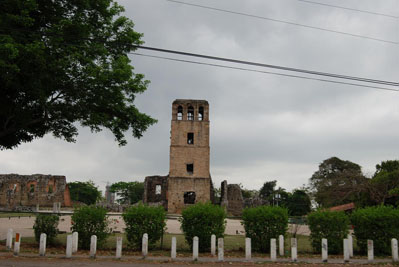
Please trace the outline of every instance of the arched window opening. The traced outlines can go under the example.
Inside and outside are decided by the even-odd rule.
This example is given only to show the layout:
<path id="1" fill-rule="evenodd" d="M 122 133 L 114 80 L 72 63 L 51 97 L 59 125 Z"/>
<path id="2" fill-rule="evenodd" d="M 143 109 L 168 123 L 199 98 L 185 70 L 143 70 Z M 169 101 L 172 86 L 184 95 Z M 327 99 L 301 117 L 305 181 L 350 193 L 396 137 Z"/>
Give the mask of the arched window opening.
<path id="1" fill-rule="evenodd" d="M 201 121 L 203 120 L 204 116 L 204 109 L 201 105 L 201 107 L 199 107 L 198 120 Z"/>
<path id="2" fill-rule="evenodd" d="M 191 106 L 188 107 L 187 119 L 190 120 L 194 120 L 194 108 Z"/>
<path id="3" fill-rule="evenodd" d="M 177 116 L 177 120 L 182 120 L 183 118 L 183 110 L 182 106 L 178 106 Z"/>
<path id="4" fill-rule="evenodd" d="M 195 204 L 195 200 L 196 196 L 195 192 L 190 191 L 188 192 L 184 192 L 184 204 Z"/>

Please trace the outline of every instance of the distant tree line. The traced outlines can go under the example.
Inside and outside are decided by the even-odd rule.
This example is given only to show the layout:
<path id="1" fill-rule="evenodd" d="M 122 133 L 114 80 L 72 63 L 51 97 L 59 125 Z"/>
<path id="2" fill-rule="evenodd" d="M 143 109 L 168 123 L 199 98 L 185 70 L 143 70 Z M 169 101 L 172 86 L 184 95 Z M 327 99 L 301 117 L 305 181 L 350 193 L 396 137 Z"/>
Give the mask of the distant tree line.
<path id="1" fill-rule="evenodd" d="M 95 204 L 97 202 L 103 200 L 102 193 L 94 183 L 94 182 L 90 180 L 85 182 L 74 182 L 68 183 L 71 199 L 72 201 L 77 202 L 83 203 L 89 205 Z M 144 191 L 144 183 L 142 182 L 132 181 L 134 182 L 121 182 L 113 183 L 110 188 L 112 192 L 116 193 L 117 197 L 116 201 L 120 204 L 134 204 L 142 200 Z"/>

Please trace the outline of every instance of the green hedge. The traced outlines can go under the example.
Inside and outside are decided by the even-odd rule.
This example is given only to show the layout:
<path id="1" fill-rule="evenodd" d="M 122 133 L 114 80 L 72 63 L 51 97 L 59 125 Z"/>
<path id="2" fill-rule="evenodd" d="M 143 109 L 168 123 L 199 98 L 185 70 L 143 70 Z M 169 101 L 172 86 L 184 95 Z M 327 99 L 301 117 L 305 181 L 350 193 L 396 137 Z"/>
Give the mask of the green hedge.
<path id="1" fill-rule="evenodd" d="M 152 207 L 141 205 L 133 206 L 127 209 L 122 215 L 126 225 L 125 231 L 130 246 L 136 248 L 141 248 L 142 244 L 142 238 L 144 233 L 148 233 L 148 242 L 150 246 L 151 246 L 162 237 L 166 223 L 166 213 L 163 207 Z"/>
<path id="2" fill-rule="evenodd" d="M 347 238 L 349 230 L 348 230 L 350 222 L 348 216 L 343 212 L 321 210 L 313 212 L 308 215 L 308 223 L 311 234 L 310 233 L 311 244 L 314 252 L 321 253 L 321 239 L 325 237 L 328 241 L 328 247 L 329 253 L 336 254 L 343 252 L 343 239 Z"/>
<path id="3" fill-rule="evenodd" d="M 75 209 L 71 219 L 72 221 L 72 232 L 78 232 L 78 240 L 79 246 L 83 249 L 89 249 L 90 247 L 91 236 L 96 234 L 97 238 L 98 247 L 101 247 L 103 245 L 111 230 L 108 226 L 108 221 L 106 216 L 107 210 L 101 207 L 91 206 L 82 206 Z"/>
<path id="4" fill-rule="evenodd" d="M 399 210 L 388 206 L 377 206 L 375 207 L 370 207 L 362 209 L 358 209 L 354 211 L 351 217 L 351 221 L 354 227 L 354 233 L 356 237 L 358 246 L 361 252 L 367 252 L 367 239 L 373 240 L 375 254 L 391 254 L 391 239 L 394 238 L 399 239 Z"/>
<path id="5" fill-rule="evenodd" d="M 196 235 L 199 239 L 199 251 L 203 252 L 205 251 L 209 251 L 211 243 L 211 235 L 214 234 L 218 238 L 223 237 L 224 235 L 226 221 L 225 220 L 226 216 L 226 212 L 222 207 L 210 204 L 210 203 L 199 203 L 188 207 L 183 210 L 182 215 L 180 219 L 181 224 L 181 228 L 185 236 L 186 241 L 192 249 L 193 239 Z"/>
<path id="6" fill-rule="evenodd" d="M 47 236 L 45 241 L 49 244 L 54 244 L 55 239 L 58 233 L 59 216 L 57 215 L 38 214 L 35 220 L 34 226 L 33 227 L 35 236 L 35 240 L 40 243 L 40 237 L 41 233 L 45 233 Z"/>
<path id="7" fill-rule="evenodd" d="M 242 223 L 245 229 L 247 237 L 251 238 L 252 245 L 253 249 L 258 251 L 265 252 L 270 252 L 270 239 L 274 238 L 278 239 L 279 235 L 285 235 L 288 227 L 288 213 L 287 209 L 279 207 L 265 206 L 259 206 L 259 207 L 244 209 L 242 216 Z"/>

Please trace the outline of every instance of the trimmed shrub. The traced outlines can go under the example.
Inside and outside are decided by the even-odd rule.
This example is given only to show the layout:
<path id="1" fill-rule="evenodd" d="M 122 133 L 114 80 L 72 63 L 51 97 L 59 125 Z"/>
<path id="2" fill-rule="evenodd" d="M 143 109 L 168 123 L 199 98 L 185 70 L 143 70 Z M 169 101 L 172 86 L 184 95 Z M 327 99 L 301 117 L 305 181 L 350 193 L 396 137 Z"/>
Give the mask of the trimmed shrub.
<path id="1" fill-rule="evenodd" d="M 354 227 L 354 233 L 356 237 L 358 246 L 361 252 L 367 252 L 367 239 L 373 240 L 374 244 L 374 250 L 376 254 L 391 254 L 391 239 L 394 238 L 399 239 L 399 210 L 389 206 L 376 206 L 362 209 L 358 209 L 354 211 L 351 217 L 351 221 Z"/>
<path id="2" fill-rule="evenodd" d="M 343 239 L 347 238 L 349 224 L 350 222 L 348 216 L 344 212 L 321 210 L 310 213 L 308 216 L 308 223 L 311 234 L 310 233 L 311 244 L 314 252 L 319 253 L 321 252 L 321 242 L 322 238 L 326 238 L 328 241 L 328 247 L 329 253 L 336 254 L 343 252 Z"/>
<path id="3" fill-rule="evenodd" d="M 58 232 L 59 217 L 60 216 L 56 215 L 38 214 L 35 220 L 35 222 L 33 227 L 35 236 L 35 240 L 40 243 L 40 236 L 43 232 L 47 235 L 46 240 L 47 243 L 53 245 Z"/>
<path id="4" fill-rule="evenodd" d="M 224 236 L 225 227 L 226 221 L 225 222 L 226 214 L 224 208 L 214 205 L 210 203 L 195 203 L 197 204 L 188 207 L 183 210 L 182 215 L 180 219 L 181 224 L 181 228 L 185 236 L 186 241 L 192 249 L 193 239 L 196 235 L 199 239 L 199 251 L 204 252 L 210 250 L 211 242 L 211 235 L 214 234 L 216 238 L 220 238 Z"/>
<path id="5" fill-rule="evenodd" d="M 90 244 L 91 236 L 96 234 L 98 247 L 101 247 L 110 233 L 111 229 L 108 228 L 108 221 L 106 216 L 107 210 L 101 207 L 91 206 L 83 206 L 75 208 L 75 209 L 71 219 L 72 221 L 72 232 L 78 232 L 79 236 L 78 243 L 79 241 L 79 246 L 83 249 L 90 249 Z"/>
<path id="6" fill-rule="evenodd" d="M 285 235 L 288 227 L 288 212 L 286 208 L 279 207 L 265 206 L 259 206 L 259 207 L 244 209 L 242 216 L 242 223 L 245 229 L 247 237 L 251 238 L 252 244 L 253 249 L 258 251 L 265 252 L 270 252 L 270 239 L 274 238 L 278 239 L 279 235 Z"/>
<path id="7" fill-rule="evenodd" d="M 126 209 L 122 216 L 124 221 L 126 225 L 125 232 L 130 246 L 136 248 L 142 248 L 142 238 L 144 233 L 148 233 L 148 242 L 149 246 L 151 246 L 162 237 L 166 223 L 166 212 L 162 206 L 156 207 L 152 207 L 146 206 L 139 204 L 141 205 L 130 207 Z"/>

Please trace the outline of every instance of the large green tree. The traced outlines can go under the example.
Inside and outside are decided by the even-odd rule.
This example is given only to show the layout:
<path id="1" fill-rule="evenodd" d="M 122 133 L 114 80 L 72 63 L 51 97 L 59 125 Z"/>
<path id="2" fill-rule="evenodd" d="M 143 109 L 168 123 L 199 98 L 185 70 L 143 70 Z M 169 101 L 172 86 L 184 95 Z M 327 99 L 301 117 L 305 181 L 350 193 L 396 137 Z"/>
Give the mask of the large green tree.
<path id="1" fill-rule="evenodd" d="M 286 207 L 288 210 L 290 216 L 303 216 L 308 214 L 311 210 L 311 201 L 309 195 L 303 190 L 298 189 L 294 190 L 292 194 L 290 194 L 286 203 Z"/>
<path id="2" fill-rule="evenodd" d="M 328 207 L 345 204 L 350 202 L 357 201 L 360 197 L 363 191 L 363 187 L 367 180 L 363 175 L 359 165 L 350 161 L 342 160 L 336 157 L 332 157 L 325 160 L 319 165 L 319 169 L 314 173 L 310 179 L 310 185 L 315 201 L 322 207 Z"/>
<path id="3" fill-rule="evenodd" d="M 134 31 L 132 21 L 120 14 L 124 9 L 112 0 L 81 0 L 77 1 L 65 0 L 50 1 L 46 0 L 1 0 L 0 8 L 0 149 L 11 149 L 25 142 L 29 142 L 36 138 L 41 138 L 47 133 L 52 133 L 55 137 L 62 138 L 72 143 L 77 135 L 77 122 L 97 132 L 105 128 L 111 131 L 120 145 L 126 144 L 124 133 L 131 130 L 134 137 L 140 138 L 145 130 L 156 121 L 149 116 L 139 111 L 134 104 L 136 94 L 144 92 L 148 84 L 143 75 L 134 73 L 127 54 L 134 50 L 136 45 L 142 44 L 141 34 Z"/>
<path id="4" fill-rule="evenodd" d="M 100 190 L 96 187 L 93 181 L 81 182 L 77 181 L 79 182 L 74 182 L 68 183 L 68 187 L 70 192 L 70 196 L 72 201 L 78 201 L 86 204 L 89 205 L 95 204 L 97 200 L 100 200 L 102 195 Z"/>
<path id="5" fill-rule="evenodd" d="M 111 185 L 111 191 L 116 193 L 117 194 L 119 198 L 117 201 L 122 204 L 134 204 L 142 200 L 143 199 L 144 189 L 144 183 L 142 182 L 132 181 L 134 182 L 118 182 Z"/>
<path id="6" fill-rule="evenodd" d="M 368 195 L 373 204 L 382 204 L 399 205 L 399 160 L 388 160 L 376 165 L 376 171 L 373 177 L 369 182 L 367 188 Z"/>

